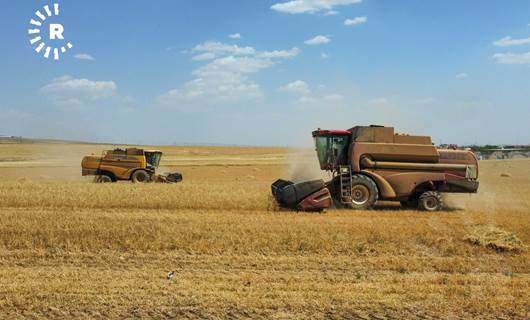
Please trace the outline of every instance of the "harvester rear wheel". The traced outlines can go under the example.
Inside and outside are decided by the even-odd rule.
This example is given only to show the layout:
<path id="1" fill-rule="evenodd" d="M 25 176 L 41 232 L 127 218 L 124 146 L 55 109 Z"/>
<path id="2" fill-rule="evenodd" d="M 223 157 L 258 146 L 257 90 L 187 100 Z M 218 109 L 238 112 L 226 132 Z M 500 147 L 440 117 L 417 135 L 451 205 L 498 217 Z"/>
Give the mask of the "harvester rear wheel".
<path id="1" fill-rule="evenodd" d="M 134 183 L 143 183 L 150 182 L 151 180 L 151 178 L 148 172 L 144 170 L 138 170 L 134 172 L 131 177 L 131 181 Z"/>
<path id="2" fill-rule="evenodd" d="M 442 209 L 443 207 L 443 201 L 442 197 L 440 193 L 436 191 L 425 191 L 419 198 L 419 209 L 427 211 L 438 211 Z"/>
<path id="3" fill-rule="evenodd" d="M 95 177 L 95 182 L 100 183 L 108 183 L 112 182 L 112 178 L 106 175 L 100 175 Z"/>
<path id="4" fill-rule="evenodd" d="M 370 178 L 364 175 L 357 174 L 352 176 L 351 185 L 351 201 L 346 204 L 349 208 L 354 209 L 369 209 L 374 205 L 378 198 L 378 190 L 377 186 L 374 181 Z"/>

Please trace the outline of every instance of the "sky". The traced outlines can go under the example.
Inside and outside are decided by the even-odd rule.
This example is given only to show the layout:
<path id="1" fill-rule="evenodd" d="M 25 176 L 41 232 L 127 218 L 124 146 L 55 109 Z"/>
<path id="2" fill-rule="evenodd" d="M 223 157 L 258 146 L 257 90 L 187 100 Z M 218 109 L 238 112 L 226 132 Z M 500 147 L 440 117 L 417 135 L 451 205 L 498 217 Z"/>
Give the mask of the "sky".
<path id="1" fill-rule="evenodd" d="M 346 129 L 358 125 L 376 124 L 395 127 L 398 132 L 433 136 L 435 143 L 480 144 L 529 144 L 530 138 L 530 2 L 525 0 L 498 1 L 350 0 L 238 0 L 223 1 L 181 0 L 139 0 L 93 1 L 13 1 L 4 3 L 0 29 L 0 135 L 80 140 L 124 144 L 220 144 L 286 146 L 307 146 L 312 144 L 311 131 L 317 128 Z M 47 45 L 51 47 L 49 58 L 43 57 Z M 62 40 L 57 33 L 57 24 L 62 26 Z M 53 58 L 53 48 L 58 48 L 58 61 Z M 41 42 L 47 43 L 40 52 L 35 52 Z M 38 9 L 44 21 L 35 14 Z M 41 25 L 30 24 L 32 19 Z M 40 33 L 29 33 L 38 28 Z"/>

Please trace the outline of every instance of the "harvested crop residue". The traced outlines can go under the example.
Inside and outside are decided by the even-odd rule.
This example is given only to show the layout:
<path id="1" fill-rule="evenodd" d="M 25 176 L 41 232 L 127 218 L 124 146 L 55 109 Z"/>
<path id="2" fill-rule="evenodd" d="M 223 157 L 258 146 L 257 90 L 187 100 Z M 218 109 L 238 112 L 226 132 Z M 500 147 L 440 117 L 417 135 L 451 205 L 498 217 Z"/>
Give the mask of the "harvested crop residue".
<path id="1" fill-rule="evenodd" d="M 469 235 L 465 237 L 465 240 L 472 243 L 472 244 L 479 245 L 492 249 L 499 252 L 521 252 L 525 247 L 521 240 L 513 233 L 503 230 L 496 226 L 492 225 L 478 225 L 472 227 Z"/>

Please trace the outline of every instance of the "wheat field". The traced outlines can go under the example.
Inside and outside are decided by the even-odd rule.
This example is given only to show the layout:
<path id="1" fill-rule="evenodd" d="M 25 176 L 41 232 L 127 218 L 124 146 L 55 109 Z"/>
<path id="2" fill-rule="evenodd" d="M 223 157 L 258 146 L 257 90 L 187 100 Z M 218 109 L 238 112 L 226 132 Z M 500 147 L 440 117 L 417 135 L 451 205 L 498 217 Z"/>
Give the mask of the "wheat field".
<path id="1" fill-rule="evenodd" d="M 181 184 L 95 184 L 80 175 L 79 163 L 83 154 L 98 153 L 111 146 L 83 144 L 0 144 L 0 318 L 142 318 L 209 319 L 238 318 L 288 319 L 432 319 L 447 318 L 526 319 L 530 317 L 530 160 L 484 161 L 480 163 L 480 194 L 448 196 L 449 210 L 436 213 L 403 210 L 393 203 L 382 203 L 373 211 L 329 210 L 322 214 L 278 211 L 270 197 L 270 183 L 280 177 L 296 179 L 319 174 L 311 151 L 276 148 L 227 147 L 163 147 L 162 171 L 178 170 L 185 176 Z M 167 271 L 174 271 L 172 282 L 166 279 Z"/>

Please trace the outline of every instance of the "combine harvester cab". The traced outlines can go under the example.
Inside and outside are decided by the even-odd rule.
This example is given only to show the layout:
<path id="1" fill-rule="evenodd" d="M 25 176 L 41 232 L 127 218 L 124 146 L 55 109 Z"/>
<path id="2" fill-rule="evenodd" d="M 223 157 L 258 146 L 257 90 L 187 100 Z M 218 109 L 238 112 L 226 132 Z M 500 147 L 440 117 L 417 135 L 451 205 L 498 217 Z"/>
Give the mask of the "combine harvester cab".
<path id="1" fill-rule="evenodd" d="M 403 207 L 417 208 L 429 211 L 440 210 L 443 206 L 442 193 L 476 193 L 478 189 L 478 160 L 471 151 L 438 149 L 433 145 L 429 136 L 419 136 L 395 134 L 393 127 L 371 126 L 357 126 L 347 130 L 315 130 L 312 134 L 315 140 L 316 150 L 321 169 L 332 172 L 334 179 L 325 183 L 318 180 L 294 184 L 288 181 L 278 180 L 272 186 L 273 195 L 281 207 L 300 210 L 322 210 L 334 203 L 340 207 L 356 209 L 369 209 L 379 200 L 400 202 Z M 330 194 L 331 199 L 320 201 L 318 195 Z"/>

